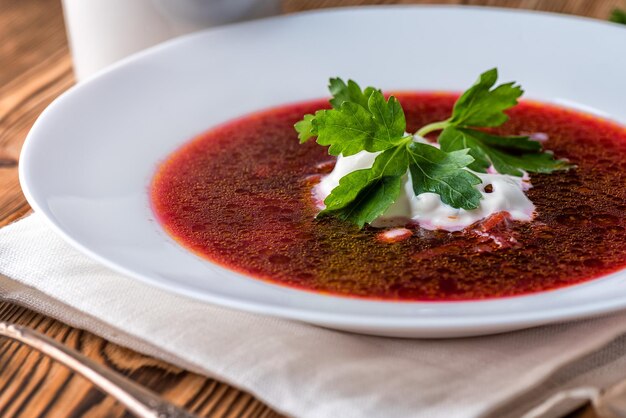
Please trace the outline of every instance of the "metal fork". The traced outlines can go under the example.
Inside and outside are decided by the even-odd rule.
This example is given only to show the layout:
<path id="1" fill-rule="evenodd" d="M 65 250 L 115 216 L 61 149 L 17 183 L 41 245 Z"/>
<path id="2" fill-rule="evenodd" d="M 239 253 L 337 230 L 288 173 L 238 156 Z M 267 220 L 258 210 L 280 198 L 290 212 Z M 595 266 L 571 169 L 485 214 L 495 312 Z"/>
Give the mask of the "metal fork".
<path id="1" fill-rule="evenodd" d="M 0 322 L 0 335 L 23 343 L 49 356 L 89 380 L 106 393 L 114 397 L 130 411 L 140 418 L 192 418 L 196 416 L 166 401 L 157 395 L 132 381 L 100 365 L 78 352 L 69 348 L 50 338 L 37 332 L 17 325 L 4 322 Z"/>

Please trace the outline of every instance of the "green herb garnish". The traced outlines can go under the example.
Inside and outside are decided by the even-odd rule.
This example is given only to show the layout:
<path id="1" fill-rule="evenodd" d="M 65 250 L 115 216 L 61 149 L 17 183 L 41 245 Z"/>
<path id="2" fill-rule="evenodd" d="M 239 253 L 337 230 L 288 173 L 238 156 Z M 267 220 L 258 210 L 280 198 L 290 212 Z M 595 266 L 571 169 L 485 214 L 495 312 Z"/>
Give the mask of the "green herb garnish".
<path id="1" fill-rule="evenodd" d="M 449 151 L 469 149 L 469 154 L 476 160 L 468 167 L 477 172 L 485 172 L 492 165 L 497 172 L 521 177 L 523 171 L 547 173 L 568 167 L 564 161 L 553 159 L 552 155 L 541 151 L 541 144 L 525 136 L 503 137 L 490 134 L 476 128 L 497 127 L 507 121 L 508 117 L 503 111 L 516 105 L 519 97 L 523 94 L 523 90 L 514 83 L 502 84 L 493 89 L 498 76 L 496 68 L 481 74 L 477 82 L 460 97 L 454 105 L 452 116 L 447 120 L 430 124 L 420 129 L 416 134 L 423 136 L 435 130 L 443 130 L 438 139 L 442 150 Z"/>
<path id="2" fill-rule="evenodd" d="M 617 23 L 626 24 L 626 11 L 621 9 L 615 8 L 612 12 L 609 18 L 610 21 Z"/>
<path id="3" fill-rule="evenodd" d="M 438 139 L 441 149 L 429 144 L 414 141 L 413 136 L 406 134 L 406 119 L 402 108 L 396 97 L 385 98 L 381 91 L 372 87 L 362 90 L 357 83 L 351 80 L 346 83 L 339 78 L 331 79 L 329 88 L 333 97 L 330 101 L 333 108 L 307 115 L 295 125 L 301 144 L 316 136 L 318 145 L 329 146 L 328 154 L 350 156 L 362 151 L 379 152 L 371 168 L 354 171 L 341 178 L 339 184 L 324 201 L 326 207 L 319 215 L 332 215 L 351 222 L 361 227 L 383 214 L 400 196 L 403 176 L 410 172 L 414 192 L 418 194 L 428 192 L 439 194 L 443 202 L 456 208 L 475 209 L 480 205 L 481 194 L 474 186 L 481 183 L 481 179 L 467 169 L 484 173 L 491 166 L 500 173 L 521 176 L 523 171 L 547 173 L 571 167 L 565 161 L 554 159 L 551 153 L 543 152 L 539 143 L 524 136 L 498 136 L 479 129 L 497 127 L 509 119 L 504 111 L 516 105 L 523 91 L 512 82 L 492 88 L 497 80 L 497 69 L 492 69 L 482 74 L 477 82 L 456 101 L 450 118 L 424 126 L 416 134 L 423 137 L 434 131 L 442 131 Z"/>

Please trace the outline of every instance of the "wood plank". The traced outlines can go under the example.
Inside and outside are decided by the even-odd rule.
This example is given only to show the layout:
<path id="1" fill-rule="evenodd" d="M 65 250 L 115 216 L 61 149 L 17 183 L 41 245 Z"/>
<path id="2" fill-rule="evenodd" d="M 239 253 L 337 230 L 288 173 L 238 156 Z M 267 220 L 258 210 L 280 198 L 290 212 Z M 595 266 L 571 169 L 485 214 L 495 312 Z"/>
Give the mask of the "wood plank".
<path id="1" fill-rule="evenodd" d="M 17 323 L 39 331 L 88 356 L 99 364 L 103 364 L 158 393 L 173 403 L 186 408 L 200 416 L 213 417 L 277 417 L 281 416 L 247 394 L 225 384 L 179 368 L 108 342 L 88 332 L 69 327 L 59 322 L 10 303 L 0 301 L 0 319 Z M 29 348 L 7 340 L 0 340 L 0 417 L 19 416 L 55 416 L 123 417 L 128 412 L 114 399 L 105 395 L 83 378 L 72 373 L 66 368 Z"/>
<path id="2" fill-rule="evenodd" d="M 23 141 L 34 120 L 51 101 L 74 83 L 59 0 L 1 0 L 0 6 L 0 75 L 0 226 L 19 218 L 30 210 L 20 190 L 17 176 L 17 162 Z M 281 416 L 250 395 L 217 381 L 176 367 L 109 342 L 88 332 L 76 329 L 22 307 L 0 301 L 0 320 L 11 321 L 37 330 L 85 354 L 99 363 L 105 365 L 159 393 L 165 398 L 201 416 L 222 417 L 276 417 Z M 16 416 L 121 417 L 129 414 L 120 404 L 68 369 L 15 342 L 0 339 L 0 417 Z M 606 19 L 614 7 L 626 7 L 626 0 L 444 0 L 439 2 L 404 0 L 284 0 L 284 11 L 288 13 L 327 7 L 380 4 L 435 3 L 479 5 L 540 10 Z"/>

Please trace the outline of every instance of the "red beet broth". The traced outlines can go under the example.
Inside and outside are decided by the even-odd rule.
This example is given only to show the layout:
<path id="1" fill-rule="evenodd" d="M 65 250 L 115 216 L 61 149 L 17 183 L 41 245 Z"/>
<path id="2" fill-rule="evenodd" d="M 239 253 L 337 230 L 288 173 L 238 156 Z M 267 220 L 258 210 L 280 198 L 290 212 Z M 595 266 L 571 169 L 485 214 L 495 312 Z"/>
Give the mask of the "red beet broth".
<path id="1" fill-rule="evenodd" d="M 389 300 L 449 301 L 514 296 L 572 285 L 610 273 L 626 266 L 626 186 L 626 129 L 601 119 L 557 107 L 525 101 L 508 112 L 511 118 L 498 132 L 504 134 L 540 134 L 549 138 L 543 145 L 558 157 L 570 159 L 579 168 L 566 172 L 531 176 L 533 188 L 526 192 L 537 208 L 537 217 L 530 223 L 512 222 L 504 216 L 497 216 L 476 226 L 493 238 L 467 232 L 427 231 L 413 224 L 408 238 L 387 244 L 378 238 L 380 230 L 368 226 L 362 230 L 334 218 L 315 219 L 316 210 L 310 191 L 322 174 L 332 169 L 333 157 L 313 141 L 302 146 L 298 142 L 292 125 L 304 115 L 328 106 L 326 101 L 312 101 L 253 114 L 211 130 L 181 147 L 160 166 L 152 184 L 151 194 L 154 211 L 165 230 L 183 246 L 212 261 L 253 277 L 301 289 L 328 294 Z M 452 94 L 405 93 L 397 95 L 405 110 L 409 132 L 413 132 L 427 123 L 447 118 L 457 96 Z"/>

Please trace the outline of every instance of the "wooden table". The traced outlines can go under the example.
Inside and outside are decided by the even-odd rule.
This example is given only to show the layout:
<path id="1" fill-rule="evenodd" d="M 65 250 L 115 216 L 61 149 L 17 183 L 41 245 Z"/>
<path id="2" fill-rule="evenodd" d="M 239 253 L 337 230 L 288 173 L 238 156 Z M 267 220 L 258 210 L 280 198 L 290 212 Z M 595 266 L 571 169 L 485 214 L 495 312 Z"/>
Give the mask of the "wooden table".
<path id="1" fill-rule="evenodd" d="M 17 165 L 21 145 L 34 120 L 51 101 L 74 83 L 62 16 L 60 0 L 0 0 L 0 227 L 26 215 L 30 210 L 18 184 Z M 216 417 L 276 417 L 280 415 L 246 393 L 218 381 L 201 376 L 119 346 L 88 332 L 70 327 L 53 319 L 0 300 L 0 320 L 10 321 L 36 329 L 153 390 L 175 404 L 183 406 L 199 416 Z M 27 417 L 43 416 L 58 417 L 66 416 L 119 417 L 128 415 L 124 408 L 111 397 L 101 392 L 83 378 L 34 351 L 17 343 L 0 340 L 0 417 L 22 416 Z M 343 5 L 404 3 L 437 3 L 482 5 L 531 9 L 573 14 L 606 19 L 614 7 L 626 8 L 626 0 L 457 0 L 435 1 L 351 0 L 284 0 L 283 10 L 287 13 L 316 8 Z"/>

